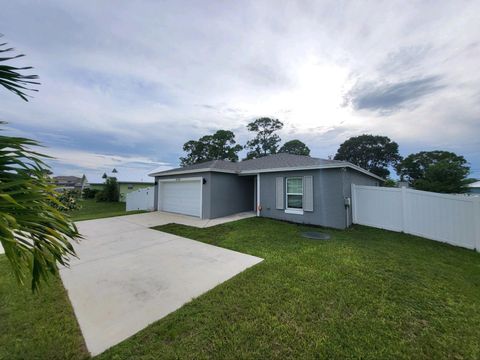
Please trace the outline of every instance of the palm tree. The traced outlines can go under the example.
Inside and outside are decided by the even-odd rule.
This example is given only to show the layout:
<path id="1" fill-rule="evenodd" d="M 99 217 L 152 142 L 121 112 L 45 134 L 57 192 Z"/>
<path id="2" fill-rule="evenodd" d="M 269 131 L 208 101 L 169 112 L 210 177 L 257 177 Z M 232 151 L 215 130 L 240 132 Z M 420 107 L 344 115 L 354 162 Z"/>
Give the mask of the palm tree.
<path id="1" fill-rule="evenodd" d="M 76 255 L 71 241 L 82 238 L 74 223 L 52 205 L 62 206 L 56 199 L 53 186 L 48 179 L 49 167 L 44 163 L 43 159 L 48 157 L 34 151 L 32 147 L 41 146 L 36 141 L 20 137 L 0 136 L 0 242 L 19 282 L 24 283 L 26 279 L 31 279 L 31 287 L 33 291 L 37 290 L 42 280 L 46 280 L 49 274 L 56 274 L 58 270 L 58 264 L 68 266 L 69 257 Z M 24 91 L 29 90 L 26 86 L 40 83 L 30 80 L 39 78 L 35 75 L 21 75 L 18 71 L 31 69 L 31 67 L 18 68 L 6 65 L 0 65 L 0 84 L 28 102 L 27 96 Z M 14 49 L 5 48 L 6 42 L 0 45 L 0 53 L 10 52 Z M 22 55 L 0 58 L 0 62 L 16 59 Z M 0 131 L 5 122 L 0 122 Z"/>

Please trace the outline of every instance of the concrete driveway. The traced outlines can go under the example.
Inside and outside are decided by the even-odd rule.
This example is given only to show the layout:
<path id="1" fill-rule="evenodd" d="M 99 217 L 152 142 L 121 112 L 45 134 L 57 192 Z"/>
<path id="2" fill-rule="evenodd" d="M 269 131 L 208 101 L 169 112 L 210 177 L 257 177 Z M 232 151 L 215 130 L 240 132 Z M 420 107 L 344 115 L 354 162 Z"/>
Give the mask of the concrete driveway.
<path id="1" fill-rule="evenodd" d="M 70 268 L 61 269 L 60 274 L 72 304 L 88 348 L 92 355 L 96 355 L 136 333 L 151 323 L 165 316 L 188 302 L 253 265 L 263 261 L 259 258 L 151 229 L 148 227 L 175 222 L 193 226 L 204 227 L 251 216 L 251 214 L 243 214 L 214 221 L 201 220 L 186 216 L 155 212 L 142 214 L 78 222 L 77 226 L 86 239 L 75 247 L 80 259 L 73 259 Z"/>

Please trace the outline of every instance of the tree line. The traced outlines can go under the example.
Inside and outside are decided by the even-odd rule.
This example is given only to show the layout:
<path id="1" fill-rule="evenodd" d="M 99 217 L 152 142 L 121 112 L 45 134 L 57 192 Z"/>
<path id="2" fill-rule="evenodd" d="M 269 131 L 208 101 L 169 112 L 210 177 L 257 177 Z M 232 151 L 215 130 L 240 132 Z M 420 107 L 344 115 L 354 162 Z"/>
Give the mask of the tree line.
<path id="1" fill-rule="evenodd" d="M 245 160 L 258 158 L 264 156 L 279 153 L 287 153 L 310 156 L 310 150 L 304 143 L 297 139 L 286 142 L 283 146 L 279 147 L 281 140 L 279 136 L 276 132 L 283 128 L 283 123 L 277 119 L 263 117 L 249 123 L 247 126 L 248 131 L 254 133 L 254 137 L 243 146 L 236 142 L 234 132 L 227 130 L 218 130 L 212 135 L 206 135 L 197 140 L 190 140 L 183 145 L 183 150 L 188 154 L 180 159 L 181 166 L 185 166 L 212 160 L 228 160 L 235 162 L 239 160 L 238 153 L 243 150 L 247 150 L 247 152 Z"/>
<path id="2" fill-rule="evenodd" d="M 467 178 L 470 172 L 470 168 L 465 158 L 452 152 L 439 150 L 431 151 L 423 151 L 411 154 L 404 158 L 400 155 L 398 143 L 385 136 L 365 134 L 359 136 L 351 137 L 340 145 L 334 157 L 335 160 L 348 161 L 386 179 L 385 184 L 392 186 L 395 182 L 390 177 L 390 169 L 394 169 L 401 180 L 407 182 L 414 188 L 421 190 L 445 193 L 459 193 L 466 192 L 468 183 L 473 180 Z M 247 141 L 244 146 L 237 143 L 233 132 L 228 130 L 219 130 L 212 135 L 206 135 L 197 140 L 190 140 L 184 144 L 183 149 L 186 153 L 185 157 L 180 158 L 181 167 L 212 160 L 228 160 L 234 162 L 239 160 L 238 153 L 243 150 L 247 151 L 245 160 L 258 158 L 272 154 L 281 153 L 310 156 L 310 149 L 306 144 L 297 139 L 286 142 L 280 147 L 281 139 L 277 132 L 283 128 L 283 123 L 277 119 L 262 117 L 247 124 L 247 130 L 253 134 L 253 138 Z"/>

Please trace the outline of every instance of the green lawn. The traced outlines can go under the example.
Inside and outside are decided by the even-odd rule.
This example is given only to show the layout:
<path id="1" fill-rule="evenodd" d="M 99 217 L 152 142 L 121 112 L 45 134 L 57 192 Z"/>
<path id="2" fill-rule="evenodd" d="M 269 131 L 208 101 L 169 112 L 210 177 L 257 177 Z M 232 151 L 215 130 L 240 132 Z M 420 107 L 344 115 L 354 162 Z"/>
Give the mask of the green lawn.
<path id="1" fill-rule="evenodd" d="M 134 211 L 126 212 L 125 207 L 125 203 L 121 202 L 97 202 L 91 198 L 87 200 L 79 200 L 80 209 L 68 212 L 74 221 L 88 220 L 91 219 L 102 218 L 125 215 L 133 214 L 138 213 L 142 213 L 145 211 Z"/>
<path id="2" fill-rule="evenodd" d="M 26 287 L 19 287 L 15 282 L 5 255 L 0 255 L 0 360 L 7 359 L 82 359 L 89 358 L 83 339 L 64 289 L 59 279 L 53 279 L 48 285 L 44 285 L 40 294 L 34 294 Z M 97 202 L 93 200 L 80 200 L 81 209 L 67 213 L 76 221 L 139 213 L 144 211 L 125 212 L 125 203 L 117 202 Z"/>
<path id="3" fill-rule="evenodd" d="M 43 284 L 41 294 L 32 294 L 28 287 L 21 287 L 16 283 L 5 255 L 0 255 L 0 359 L 47 359 L 51 360 L 58 359 L 85 359 L 89 357 L 72 309 L 60 280 L 54 279 L 47 285 Z"/>
<path id="4" fill-rule="evenodd" d="M 262 257 L 264 261 L 215 288 L 101 355 L 97 359 L 233 359 L 257 358 L 262 359 L 338 358 L 391 359 L 480 359 L 480 254 L 412 236 L 359 226 L 346 231 L 322 229 L 333 236 L 328 242 L 302 239 L 298 233 L 312 228 L 265 219 L 252 218 L 205 229 L 176 225 L 165 225 L 158 229 L 227 248 Z M 51 307 L 70 315 L 66 300 L 49 296 L 32 310 L 28 297 L 19 300 L 9 328 L 27 328 L 29 333 L 7 331 L 7 335 L 0 338 L 0 354 L 35 354 L 34 350 L 45 342 L 61 341 L 55 338 L 27 339 L 33 328 L 50 328 L 52 333 L 67 337 L 60 346 L 69 349 L 72 358 L 84 356 L 79 340 L 73 341 L 75 336 L 60 328 L 61 324 L 50 320 Z M 14 292 L 8 307 L 1 296 L 1 320 L 12 312 L 16 297 L 24 293 Z M 53 284 L 58 297 L 65 297 L 58 284 Z M 9 291 L 3 279 L 0 283 L 2 295 Z M 25 350 L 11 352 L 12 343 Z M 35 320 L 30 320 L 28 314 L 33 311 Z M 66 323 L 75 323 L 70 317 Z M 45 349 L 56 345 L 46 344 Z M 1 278 L 8 276 L 2 271 Z"/>

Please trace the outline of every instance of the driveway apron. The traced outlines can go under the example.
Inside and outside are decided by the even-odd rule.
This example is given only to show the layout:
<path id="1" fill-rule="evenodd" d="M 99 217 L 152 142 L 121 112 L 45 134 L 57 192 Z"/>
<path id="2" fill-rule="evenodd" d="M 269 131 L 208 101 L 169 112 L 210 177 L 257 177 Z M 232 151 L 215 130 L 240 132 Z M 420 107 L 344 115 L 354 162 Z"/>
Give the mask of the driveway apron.
<path id="1" fill-rule="evenodd" d="M 152 213 L 77 222 L 77 226 L 86 239 L 74 246 L 80 259 L 72 259 L 70 268 L 61 269 L 60 274 L 72 304 L 88 349 L 92 355 L 96 355 L 124 340 L 150 324 L 160 319 L 195 298 L 246 269 L 262 261 L 260 258 L 214 246 L 151 229 L 147 226 L 160 225 L 171 222 L 194 222 L 193 226 L 208 226 L 208 223 L 187 217 L 158 213 Z"/>

